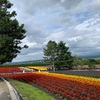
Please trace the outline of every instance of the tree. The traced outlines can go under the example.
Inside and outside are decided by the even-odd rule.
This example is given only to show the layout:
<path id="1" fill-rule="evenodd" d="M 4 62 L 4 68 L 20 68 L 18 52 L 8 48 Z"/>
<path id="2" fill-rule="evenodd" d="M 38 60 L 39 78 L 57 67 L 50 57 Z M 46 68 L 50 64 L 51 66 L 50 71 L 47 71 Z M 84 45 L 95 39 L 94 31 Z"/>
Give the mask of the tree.
<path id="1" fill-rule="evenodd" d="M 52 61 L 53 63 L 53 70 L 54 68 L 55 63 L 54 65 L 55 61 L 56 53 L 57 43 L 55 41 L 51 41 L 51 39 L 47 44 L 45 49 L 44 47 L 44 52 L 43 50 L 45 58 L 48 60 Z"/>
<path id="2" fill-rule="evenodd" d="M 71 56 L 71 52 L 68 51 L 69 48 L 64 45 L 66 44 L 62 42 L 64 41 L 60 41 L 58 44 L 54 41 L 52 41 L 50 40 L 47 44 L 45 49 L 44 50 L 44 54 L 46 58 L 53 62 L 53 67 L 57 68 L 58 69 L 59 69 L 63 66 L 70 68 L 72 67 L 72 63 L 73 59 L 72 58 L 74 57 Z"/>
<path id="3" fill-rule="evenodd" d="M 57 46 L 57 51 L 56 55 L 57 53 L 56 58 L 56 64 L 55 64 L 58 69 L 62 68 L 60 67 L 65 67 L 70 69 L 72 67 L 73 57 L 71 56 L 71 52 L 67 50 L 69 50 L 69 47 L 66 47 L 66 43 L 65 43 L 62 41 L 60 41 Z"/>
<path id="4" fill-rule="evenodd" d="M 15 11 L 11 12 L 7 10 L 11 8 L 13 4 L 12 4 L 7 0 L 0 0 L 0 63 L 2 64 L 6 62 L 11 62 L 12 60 L 12 59 L 16 57 L 19 52 L 20 54 L 21 49 L 23 48 L 27 48 L 27 45 L 22 46 L 24 47 L 20 46 L 21 42 L 21 40 L 25 38 L 25 34 L 26 32 L 24 28 L 24 24 L 20 25 L 19 25 L 18 21 L 14 18 L 16 16 L 16 12 Z"/>

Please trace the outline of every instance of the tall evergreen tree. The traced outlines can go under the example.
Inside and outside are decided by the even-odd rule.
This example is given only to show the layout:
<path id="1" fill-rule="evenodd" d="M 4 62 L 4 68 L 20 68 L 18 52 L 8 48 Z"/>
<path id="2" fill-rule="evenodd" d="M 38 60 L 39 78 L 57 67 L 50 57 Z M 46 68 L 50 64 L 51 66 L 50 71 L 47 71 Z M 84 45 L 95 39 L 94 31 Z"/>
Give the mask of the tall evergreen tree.
<path id="1" fill-rule="evenodd" d="M 45 57 L 46 57 L 51 61 L 53 62 L 53 68 L 54 66 L 58 69 L 59 69 L 63 66 L 64 66 L 70 69 L 72 67 L 73 57 L 71 56 L 71 52 L 67 50 L 69 50 L 69 47 L 66 47 L 65 43 L 62 42 L 64 41 L 60 41 L 58 44 L 54 41 L 52 41 L 50 40 L 47 44 L 45 50 L 44 48 L 44 53 Z"/>
<path id="2" fill-rule="evenodd" d="M 0 0 L 0 63 L 2 64 L 6 62 L 11 62 L 12 60 L 12 59 L 16 57 L 19 52 L 20 54 L 21 49 L 25 47 L 27 48 L 27 46 L 25 45 L 22 47 L 20 46 L 21 40 L 25 38 L 25 34 L 26 32 L 24 28 L 24 24 L 20 25 L 19 26 L 19 22 L 14 17 L 17 15 L 15 11 L 11 12 L 7 9 L 9 9 L 14 5 L 7 0 Z"/>
<path id="3" fill-rule="evenodd" d="M 57 53 L 56 58 L 56 64 L 55 64 L 58 70 L 59 69 L 62 67 L 65 67 L 70 69 L 72 67 L 73 57 L 71 56 L 71 52 L 67 50 L 70 50 L 68 49 L 70 48 L 65 45 L 67 44 L 62 41 L 60 41 L 57 46 L 57 51 L 56 55 Z"/>

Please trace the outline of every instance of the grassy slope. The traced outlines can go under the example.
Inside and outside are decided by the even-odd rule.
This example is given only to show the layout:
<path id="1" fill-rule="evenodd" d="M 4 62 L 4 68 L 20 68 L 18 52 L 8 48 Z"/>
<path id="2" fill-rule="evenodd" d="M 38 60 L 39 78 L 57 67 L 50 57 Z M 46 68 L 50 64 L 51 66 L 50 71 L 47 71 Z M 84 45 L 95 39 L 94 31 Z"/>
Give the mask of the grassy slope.
<path id="1" fill-rule="evenodd" d="M 10 80 L 11 83 L 17 90 L 22 96 L 24 100 L 56 100 L 54 98 L 42 91 L 36 88 L 31 85 L 21 82 L 13 80 Z"/>

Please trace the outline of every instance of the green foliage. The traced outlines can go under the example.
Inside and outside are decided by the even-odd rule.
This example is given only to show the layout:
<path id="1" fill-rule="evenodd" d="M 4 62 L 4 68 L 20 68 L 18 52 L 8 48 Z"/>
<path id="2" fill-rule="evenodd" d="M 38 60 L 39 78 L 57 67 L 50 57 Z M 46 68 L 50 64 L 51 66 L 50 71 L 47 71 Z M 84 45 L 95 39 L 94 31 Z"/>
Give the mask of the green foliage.
<path id="1" fill-rule="evenodd" d="M 75 66 L 79 69 L 84 65 L 88 65 L 88 59 L 77 56 L 74 56 L 73 59 L 73 66 Z"/>
<path id="2" fill-rule="evenodd" d="M 94 65 L 99 64 L 100 64 L 100 59 L 92 59 L 94 58 L 88 59 L 76 56 L 74 57 L 73 58 L 73 66 L 75 66 L 79 69 L 84 65 L 88 65 L 89 69 L 93 69 L 97 66 Z"/>
<path id="3" fill-rule="evenodd" d="M 54 60 L 53 59 L 55 58 L 56 54 L 56 49 L 57 45 L 55 41 L 51 41 L 51 39 L 46 46 L 46 48 L 44 48 L 44 52 L 43 50 L 45 57 L 46 55 L 46 59 Z"/>
<path id="4" fill-rule="evenodd" d="M 100 59 L 95 59 L 95 63 L 97 64 L 100 64 Z"/>
<path id="5" fill-rule="evenodd" d="M 96 66 L 92 63 L 88 62 L 88 66 L 90 70 L 95 68 Z"/>
<path id="6" fill-rule="evenodd" d="M 88 59 L 88 65 L 89 69 L 93 69 L 97 66 L 94 65 L 96 64 L 96 60 L 94 59 Z"/>
<path id="7" fill-rule="evenodd" d="M 11 80 L 9 80 L 10 82 L 17 90 L 21 95 L 23 99 L 24 100 L 54 100 L 54 98 L 48 94 L 44 92 L 43 91 L 38 89 L 39 88 L 33 87 L 33 86 L 26 83 L 21 82 L 9 79 Z"/>
<path id="8" fill-rule="evenodd" d="M 16 16 L 16 12 L 15 11 L 11 12 L 10 13 L 8 9 L 10 9 L 12 5 L 8 0 L 0 0 L 0 63 L 2 64 L 6 62 L 11 62 L 13 58 L 15 58 L 16 57 L 19 52 L 20 54 L 21 49 L 25 47 L 26 48 L 28 47 L 26 46 L 21 47 L 20 45 L 21 41 L 21 40 L 25 38 L 25 32 L 26 32 L 24 28 L 23 30 L 24 24 L 20 25 L 19 25 L 18 21 L 14 18 Z"/>
<path id="9" fill-rule="evenodd" d="M 73 64 L 74 66 L 83 65 L 83 58 L 76 56 L 72 57 L 74 58 Z"/>
<path id="10" fill-rule="evenodd" d="M 45 58 L 44 56 L 45 60 L 49 61 L 48 60 L 51 62 L 53 62 L 53 70 L 54 68 L 55 59 L 56 55 L 57 47 L 57 43 L 55 41 L 51 41 L 51 39 L 46 46 L 46 48 L 44 48 L 44 52 L 43 50 L 44 54 Z"/>
<path id="11" fill-rule="evenodd" d="M 56 59 L 56 65 L 55 63 L 56 67 L 60 68 L 59 69 L 63 66 L 64 66 L 70 69 L 72 66 L 73 58 L 72 60 L 71 52 L 67 51 L 69 50 L 69 47 L 64 46 L 67 44 L 63 43 L 63 41 L 60 41 L 57 46 L 57 50 L 56 57 L 55 61 Z"/>
<path id="12" fill-rule="evenodd" d="M 71 56 L 71 52 L 67 51 L 69 50 L 69 47 L 66 47 L 64 42 L 63 44 L 63 41 L 60 41 L 58 44 L 54 41 L 52 41 L 50 40 L 47 44 L 45 49 L 44 50 L 44 54 L 45 58 L 46 58 L 51 61 L 53 62 L 53 66 L 55 66 L 55 68 L 59 69 L 63 66 L 68 67 L 66 68 L 71 68 L 72 67 L 73 57 Z"/>

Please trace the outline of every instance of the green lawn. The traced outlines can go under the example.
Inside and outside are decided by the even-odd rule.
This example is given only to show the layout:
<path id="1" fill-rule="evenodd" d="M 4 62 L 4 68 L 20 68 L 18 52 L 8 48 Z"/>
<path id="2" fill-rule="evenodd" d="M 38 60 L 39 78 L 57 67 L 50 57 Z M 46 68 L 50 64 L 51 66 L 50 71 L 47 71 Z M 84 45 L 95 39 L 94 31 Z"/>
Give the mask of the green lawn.
<path id="1" fill-rule="evenodd" d="M 48 94 L 44 92 L 43 91 L 38 89 L 39 88 L 33 87 L 33 86 L 26 83 L 21 82 L 13 80 L 10 80 L 10 82 L 17 90 L 22 96 L 23 98 L 23 100 L 55 100 L 54 97 L 52 97 Z"/>

